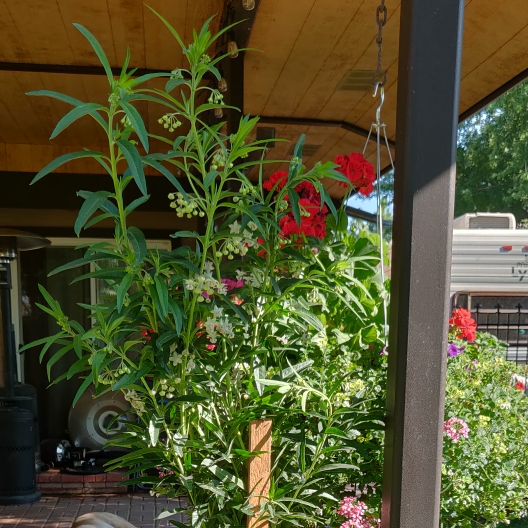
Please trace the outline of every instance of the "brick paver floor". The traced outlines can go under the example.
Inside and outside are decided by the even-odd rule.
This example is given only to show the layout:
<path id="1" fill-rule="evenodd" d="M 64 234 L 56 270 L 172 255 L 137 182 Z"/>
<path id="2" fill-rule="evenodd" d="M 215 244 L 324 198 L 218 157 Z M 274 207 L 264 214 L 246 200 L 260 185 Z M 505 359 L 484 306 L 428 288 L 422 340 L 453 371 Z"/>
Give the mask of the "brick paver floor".
<path id="1" fill-rule="evenodd" d="M 44 496 L 39 502 L 27 505 L 11 506 L 0 506 L 0 528 L 70 528 L 73 521 L 76 517 L 85 513 L 102 511 L 112 513 L 124 518 L 139 528 L 164 528 L 172 526 L 167 519 L 160 521 L 154 519 L 165 509 L 171 509 L 183 506 L 181 500 L 175 499 L 154 498 L 147 494 L 131 494 L 118 496 L 84 496 L 72 497 L 64 496 L 60 497 Z M 168 518 L 182 522 L 180 515 Z"/>

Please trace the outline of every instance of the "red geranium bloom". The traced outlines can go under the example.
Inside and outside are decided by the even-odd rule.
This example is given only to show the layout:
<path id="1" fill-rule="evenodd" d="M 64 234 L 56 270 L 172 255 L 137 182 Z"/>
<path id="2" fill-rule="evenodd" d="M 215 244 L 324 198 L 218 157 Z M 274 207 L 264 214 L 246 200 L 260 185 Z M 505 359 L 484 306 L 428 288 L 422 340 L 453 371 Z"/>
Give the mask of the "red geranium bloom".
<path id="1" fill-rule="evenodd" d="M 302 198 L 298 201 L 302 211 L 308 214 L 308 216 L 302 216 L 300 227 L 297 223 L 291 211 L 280 219 L 279 224 L 283 237 L 289 237 L 293 235 L 303 235 L 323 239 L 326 235 L 326 218 L 328 210 L 325 204 L 321 209 L 319 204 L 316 204 L 305 198 Z"/>
<path id="2" fill-rule="evenodd" d="M 462 308 L 458 308 L 453 311 L 452 316 L 449 320 L 450 331 L 456 338 L 465 339 L 470 342 L 474 341 L 476 337 L 476 330 L 477 326 L 469 311 Z"/>
<path id="3" fill-rule="evenodd" d="M 288 172 L 282 171 L 277 171 L 273 173 L 267 181 L 263 183 L 263 187 L 270 192 L 277 183 L 278 183 L 276 190 L 281 190 L 287 182 L 288 176 Z"/>
<path id="4" fill-rule="evenodd" d="M 524 391 L 525 389 L 525 385 L 522 381 L 520 381 L 515 384 L 516 389 Z"/>
<path id="5" fill-rule="evenodd" d="M 358 191 L 361 195 L 369 196 L 374 190 L 373 183 L 376 177 L 373 165 L 365 159 L 361 153 L 351 153 L 349 156 L 345 155 L 339 155 L 335 157 L 334 162 L 339 166 L 336 170 L 342 173 Z M 344 182 L 338 182 L 340 186 L 346 187 L 348 185 Z"/>
<path id="6" fill-rule="evenodd" d="M 299 205 L 303 214 L 300 225 L 298 225 L 291 210 L 280 219 L 279 224 L 281 231 L 281 236 L 285 238 L 302 235 L 323 239 L 326 235 L 326 217 L 328 213 L 328 209 L 325 204 L 321 208 L 321 198 L 314 185 L 308 181 L 303 181 L 296 186 L 295 190 L 299 197 Z M 284 171 L 276 171 L 262 186 L 270 192 L 276 184 L 275 190 L 280 190 L 287 184 L 288 173 Z M 256 254 L 259 256 L 265 256 L 266 252 L 263 248 Z M 258 239 L 258 244 L 263 244 L 264 240 Z M 284 196 L 285 201 L 289 202 L 289 196 Z"/>

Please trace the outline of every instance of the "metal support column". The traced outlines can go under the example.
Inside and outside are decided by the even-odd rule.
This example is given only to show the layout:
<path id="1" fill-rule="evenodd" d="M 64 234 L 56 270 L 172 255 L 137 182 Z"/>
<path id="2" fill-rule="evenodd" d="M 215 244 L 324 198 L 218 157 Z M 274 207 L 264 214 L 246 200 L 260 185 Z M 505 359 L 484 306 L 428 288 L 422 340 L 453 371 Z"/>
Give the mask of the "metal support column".
<path id="1" fill-rule="evenodd" d="M 401 17 L 398 91 L 393 246 L 388 385 L 387 394 L 388 418 L 385 451 L 382 521 L 382 528 L 438 528 L 441 477 L 442 429 L 444 407 L 448 306 L 455 176 L 456 142 L 458 115 L 463 13 L 464 0 L 402 0 Z"/>

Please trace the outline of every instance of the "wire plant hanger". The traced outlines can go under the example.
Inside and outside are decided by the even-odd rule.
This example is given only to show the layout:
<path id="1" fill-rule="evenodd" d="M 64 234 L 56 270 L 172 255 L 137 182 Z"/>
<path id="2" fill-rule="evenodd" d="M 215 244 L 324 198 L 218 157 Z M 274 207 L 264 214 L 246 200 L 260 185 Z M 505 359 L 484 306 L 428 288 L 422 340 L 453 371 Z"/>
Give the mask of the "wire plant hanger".
<path id="1" fill-rule="evenodd" d="M 376 10 L 376 21 L 378 28 L 378 33 L 376 38 L 376 42 L 378 47 L 378 55 L 377 68 L 372 78 L 373 90 L 373 97 L 379 96 L 379 101 L 376 109 L 375 118 L 370 127 L 362 153 L 365 157 L 367 147 L 373 134 L 375 134 L 376 144 L 376 161 L 375 165 L 376 177 L 376 200 L 377 212 L 376 216 L 377 230 L 379 237 L 379 247 L 381 259 L 380 266 L 381 283 L 385 285 L 384 256 L 383 225 L 383 206 L 381 198 L 381 157 L 382 143 L 387 150 L 391 168 L 394 171 L 394 165 L 392 156 L 386 131 L 386 126 L 381 117 L 381 110 L 383 106 L 385 98 L 385 87 L 387 75 L 386 70 L 382 70 L 382 54 L 383 28 L 387 21 L 387 9 L 385 5 L 385 0 L 381 0 L 380 4 Z M 388 328 L 387 313 L 387 304 L 388 298 L 383 291 L 383 320 L 384 324 L 383 331 L 384 343 L 387 347 L 387 332 Z"/>

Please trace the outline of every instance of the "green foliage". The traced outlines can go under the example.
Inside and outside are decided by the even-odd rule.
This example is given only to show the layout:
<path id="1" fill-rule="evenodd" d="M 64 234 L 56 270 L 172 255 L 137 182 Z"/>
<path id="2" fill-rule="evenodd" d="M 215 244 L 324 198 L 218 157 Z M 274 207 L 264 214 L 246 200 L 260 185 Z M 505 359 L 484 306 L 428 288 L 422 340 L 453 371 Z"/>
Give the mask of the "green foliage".
<path id="1" fill-rule="evenodd" d="M 374 452 L 378 449 L 384 412 L 380 404 L 381 378 L 369 367 L 383 364 L 380 302 L 386 291 L 377 274 L 379 256 L 367 235 L 357 240 L 341 235 L 347 218 L 336 210 L 321 182 L 324 178 L 343 179 L 331 163 L 318 164 L 309 171 L 302 163 L 303 136 L 297 144 L 284 187 L 268 194 L 262 189 L 262 161 L 247 161 L 254 152 L 261 158 L 267 142 L 252 139 L 258 118 L 241 117 L 237 133 L 226 137 L 221 125 L 207 125 L 207 113 L 223 105 L 222 95 L 205 81 L 206 76 L 220 76 L 216 66 L 223 56 L 212 58 L 206 53 L 219 35 L 211 36 L 207 22 L 187 47 L 172 27 L 162 19 L 181 47 L 190 66 L 168 73 L 165 91 L 142 86 L 151 76 L 132 78 L 127 59 L 119 77 L 114 78 L 102 48 L 84 27 L 76 26 L 89 41 L 107 72 L 109 83 L 108 105 L 95 105 L 44 90 L 33 95 L 56 97 L 74 106 L 53 132 L 57 135 L 77 119 L 94 119 L 108 135 L 108 153 L 82 152 L 57 159 L 38 173 L 34 183 L 66 161 L 82 155 L 94 157 L 108 173 L 110 190 L 77 193 L 85 200 L 74 227 L 77 234 L 109 217 L 116 223 L 114 241 L 83 244 L 86 255 L 53 273 L 91 263 L 93 270 L 74 280 L 104 280 L 109 302 L 85 306 L 94 324 L 88 330 L 65 316 L 59 304 L 41 287 L 47 305 L 40 308 L 56 320 L 60 332 L 24 348 L 40 347 L 41 361 L 53 343 L 62 346 L 48 361 L 48 373 L 62 354 L 75 353 L 79 360 L 55 381 L 79 375 L 85 378 L 74 400 L 93 382 L 98 394 L 121 389 L 138 417 L 114 443 L 131 451 L 110 465 L 141 474 L 137 481 L 154 484 L 153 493 L 188 496 L 188 513 L 193 527 L 243 526 L 247 515 L 264 516 L 280 526 L 315 526 L 333 519 L 342 488 L 352 474 L 358 483 L 369 481 Z M 143 232 L 128 223 L 128 215 L 149 197 L 145 166 L 156 168 L 175 188 L 169 199 L 177 217 L 204 217 L 204 232 L 179 231 L 172 236 L 193 238 L 196 245 L 168 251 L 148 250 Z M 259 454 L 248 451 L 248 428 L 251 420 L 266 417 L 274 419 L 272 492 L 257 513 L 250 508 L 246 477 L 248 460 Z M 311 184 L 332 213 L 328 222 L 332 235 L 321 241 L 303 236 L 284 239 L 278 225 L 290 210 L 298 223 L 308 215 L 295 188 Z M 171 135 L 184 123 L 187 132 L 175 138 L 151 136 L 134 106 L 139 101 L 157 102 L 164 113 L 160 120 Z M 144 196 L 127 205 L 122 193 L 128 185 L 135 184 Z M 166 146 L 164 151 L 152 153 L 154 139 Z M 258 175 L 257 185 L 246 176 L 252 168 Z M 173 175 L 177 171 L 184 175 L 185 186 Z"/>
<path id="2" fill-rule="evenodd" d="M 525 82 L 512 89 L 480 112 L 460 125 L 459 130 L 459 141 L 457 153 L 457 177 L 455 210 L 457 215 L 472 212 L 512 212 L 519 221 L 527 216 L 528 206 L 528 148 L 527 144 L 528 134 L 528 83 Z"/>
<path id="3" fill-rule="evenodd" d="M 498 523 L 519 517 L 525 512 L 528 495 L 528 438 L 526 434 L 528 426 L 528 400 L 523 391 L 514 387 L 513 377 L 515 373 L 520 374 L 523 370 L 504 359 L 504 349 L 494 336 L 479 333 L 474 343 L 457 343 L 466 347 L 463 353 L 448 360 L 447 381 L 446 418 L 455 417 L 462 419 L 468 424 L 470 430 L 468 438 L 455 443 L 446 437 L 444 443 L 442 493 L 442 514 L 443 526 L 471 528 L 479 526 L 492 527 Z"/>

